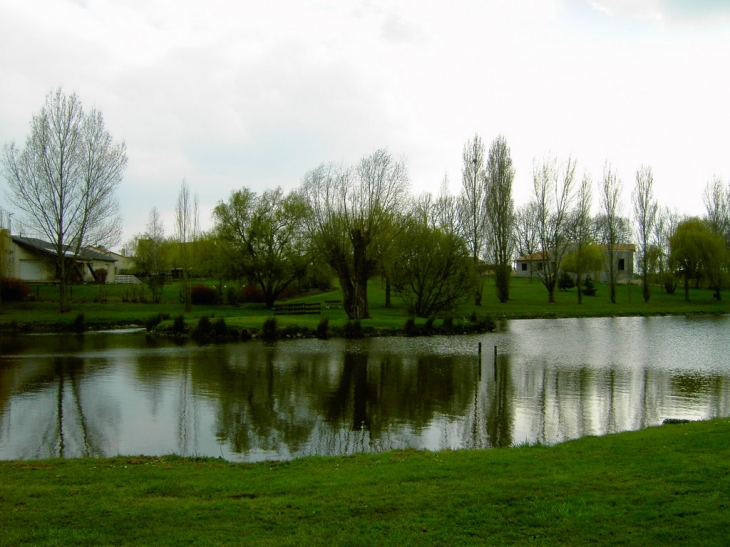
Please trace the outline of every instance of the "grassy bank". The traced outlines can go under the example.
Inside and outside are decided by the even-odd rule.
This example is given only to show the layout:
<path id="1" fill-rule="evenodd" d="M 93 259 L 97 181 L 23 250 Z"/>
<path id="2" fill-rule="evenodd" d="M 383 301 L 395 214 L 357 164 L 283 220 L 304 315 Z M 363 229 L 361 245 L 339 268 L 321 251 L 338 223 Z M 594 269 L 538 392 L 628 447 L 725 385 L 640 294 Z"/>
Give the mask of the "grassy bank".
<path id="1" fill-rule="evenodd" d="M 662 426 L 634 432 L 577 440 L 556 446 L 448 452 L 398 452 L 330 458 L 307 458 L 285 463 L 235 464 L 209 459 L 122 457 L 103 459 L 0 462 L 0 545 L 299 545 L 722 545 L 726 545 L 730 516 L 730 418 L 702 422 Z"/>
<path id="2" fill-rule="evenodd" d="M 159 314 L 171 318 L 184 314 L 187 325 L 193 326 L 203 316 L 224 319 L 228 325 L 257 332 L 273 313 L 260 304 L 193 306 L 191 313 L 184 313 L 184 307 L 179 301 L 179 286 L 173 283 L 166 286 L 163 301 L 158 304 L 144 302 L 145 288 L 120 285 L 74 287 L 71 313 L 58 313 L 57 286 L 39 286 L 33 289 L 33 301 L 18 303 L 3 303 L 0 309 L 0 330 L 72 330 L 74 321 L 82 314 L 86 329 L 133 325 L 143 326 L 148 319 Z M 606 284 L 597 284 L 598 292 L 595 297 L 584 297 L 583 304 L 578 304 L 576 290 L 556 291 L 556 303 L 548 303 L 546 290 L 537 278 L 533 280 L 514 278 L 511 285 L 510 300 L 506 303 L 499 303 L 492 279 L 485 279 L 483 306 L 465 305 L 451 314 L 456 322 L 467 320 L 474 315 L 480 318 L 538 318 L 637 315 L 670 315 L 730 313 L 730 295 L 718 303 L 708 289 L 692 289 L 689 302 L 685 302 L 682 290 L 670 295 L 655 287 L 649 303 L 642 302 L 640 286 L 619 285 L 616 304 L 610 302 Z M 373 281 L 369 287 L 371 319 L 362 321 L 362 327 L 392 331 L 402 329 L 409 315 L 402 302 L 394 295 L 392 308 L 385 307 L 385 291 L 378 281 Z M 292 301 L 322 302 L 322 314 L 309 316 L 276 316 L 280 327 L 296 325 L 314 330 L 321 319 L 327 317 L 332 327 L 343 327 L 347 321 L 344 311 L 335 306 L 325 307 L 325 301 L 342 298 L 339 290 L 310 294 Z M 416 322 L 424 323 L 426 319 L 422 318 Z"/>

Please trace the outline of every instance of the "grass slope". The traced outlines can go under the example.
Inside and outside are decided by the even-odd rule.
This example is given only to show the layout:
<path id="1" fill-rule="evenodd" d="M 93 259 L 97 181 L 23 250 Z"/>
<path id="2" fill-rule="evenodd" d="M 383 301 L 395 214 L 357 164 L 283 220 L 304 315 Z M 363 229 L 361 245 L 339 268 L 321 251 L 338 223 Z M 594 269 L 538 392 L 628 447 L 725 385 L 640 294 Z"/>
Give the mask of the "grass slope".
<path id="1" fill-rule="evenodd" d="M 730 418 L 666 426 L 596 438 L 585 438 L 556 446 L 448 452 L 397 452 L 329 458 L 308 458 L 282 463 L 234 464 L 212 459 L 121 457 L 109 459 L 0 462 L 0 546 L 32 544 L 37 546 L 166 545 L 588 545 L 727 545 L 730 519 Z"/>
<path id="2" fill-rule="evenodd" d="M 18 303 L 3 303 L 0 309 L 0 328 L 10 330 L 22 326 L 31 330 L 46 329 L 68 329 L 79 314 L 83 314 L 86 326 L 94 328 L 118 325 L 143 325 L 147 319 L 158 314 L 164 314 L 172 318 L 184 313 L 186 321 L 191 327 L 203 316 L 224 318 L 228 325 L 258 331 L 266 319 L 272 317 L 272 312 L 259 304 L 236 307 L 228 305 L 196 306 L 187 315 L 179 301 L 179 285 L 173 283 L 165 286 L 164 302 L 157 304 L 129 302 L 145 293 L 146 288 L 120 285 L 74 287 L 71 313 L 58 313 L 57 294 L 59 288 L 52 286 L 37 286 L 33 294 L 39 301 Z M 717 302 L 708 289 L 692 289 L 689 302 L 685 302 L 682 290 L 670 296 L 655 287 L 650 302 L 644 303 L 641 297 L 641 287 L 634 285 L 618 285 L 617 304 L 610 303 L 607 284 L 597 284 L 598 294 L 594 297 L 584 297 L 583 304 L 578 305 L 576 290 L 562 292 L 556 290 L 556 303 L 548 304 L 546 290 L 538 279 L 513 278 L 511 282 L 510 301 L 501 304 L 497 299 L 493 280 L 485 279 L 483 306 L 465 304 L 452 314 L 456 321 L 467 319 L 473 314 L 481 317 L 502 318 L 532 318 L 648 315 L 721 314 L 730 313 L 730 298 Z M 362 320 L 363 327 L 391 330 L 401 329 L 408 318 L 408 313 L 400 299 L 393 297 L 393 307 L 385 308 L 385 293 L 383 287 L 375 280 L 369 284 L 370 319 Z M 314 294 L 292 301 L 317 302 L 323 303 L 321 315 L 299 316 L 276 316 L 279 326 L 295 325 L 315 329 L 322 317 L 327 317 L 332 327 L 342 327 L 347 321 L 344 311 L 335 307 L 325 308 L 325 300 L 341 298 L 340 290 Z"/>

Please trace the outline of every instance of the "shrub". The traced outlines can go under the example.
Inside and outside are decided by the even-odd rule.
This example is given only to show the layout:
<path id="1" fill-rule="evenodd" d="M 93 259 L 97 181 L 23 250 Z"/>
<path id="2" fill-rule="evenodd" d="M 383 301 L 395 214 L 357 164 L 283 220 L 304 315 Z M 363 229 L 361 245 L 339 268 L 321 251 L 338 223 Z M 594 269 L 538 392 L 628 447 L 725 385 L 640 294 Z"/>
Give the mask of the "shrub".
<path id="1" fill-rule="evenodd" d="M 150 332 L 165 319 L 169 318 L 169 316 L 163 317 L 163 314 L 156 314 L 146 319 L 144 323 L 147 332 Z"/>
<path id="2" fill-rule="evenodd" d="M 77 333 L 81 333 L 86 329 L 85 318 L 83 314 L 78 314 L 73 321 L 71 326 L 73 331 Z"/>
<path id="3" fill-rule="evenodd" d="M 28 285 L 20 279 L 10 278 L 4 278 L 0 280 L 0 295 L 3 302 L 20 301 L 24 300 L 30 293 L 30 289 Z"/>
<path id="4" fill-rule="evenodd" d="M 217 292 L 215 288 L 198 284 L 191 287 L 191 303 L 194 305 L 209 305 L 216 304 L 217 300 Z"/>
<path id="5" fill-rule="evenodd" d="M 442 325 L 442 330 L 447 333 L 453 331 L 454 325 L 453 318 L 452 316 L 448 316 L 443 320 Z"/>
<path id="6" fill-rule="evenodd" d="M 427 319 L 423 327 L 423 330 L 424 334 L 428 335 L 433 334 L 435 317 L 432 316 L 428 318 Z"/>
<path id="7" fill-rule="evenodd" d="M 590 276 L 585 277 L 584 285 L 583 294 L 587 296 L 596 296 L 596 288 Z"/>
<path id="8" fill-rule="evenodd" d="M 245 286 L 241 291 L 241 301 L 244 303 L 264 303 L 265 299 L 264 295 L 262 291 L 259 287 L 255 286 Z"/>
<path id="9" fill-rule="evenodd" d="M 241 299 L 239 293 L 239 292 L 235 286 L 228 286 L 226 289 L 226 302 L 230 305 L 234 306 L 238 306 Z"/>
<path id="10" fill-rule="evenodd" d="M 566 291 L 571 288 L 575 287 L 575 282 L 573 278 L 569 273 L 565 271 L 561 271 L 558 281 L 558 288 L 562 291 Z"/>
<path id="11" fill-rule="evenodd" d="M 219 318 L 213 325 L 213 332 L 216 337 L 224 337 L 228 335 L 228 328 L 224 318 Z"/>
<path id="12" fill-rule="evenodd" d="M 173 326 L 173 333 L 177 334 L 181 334 L 185 333 L 186 328 L 185 324 L 185 320 L 183 315 L 179 315 L 174 319 Z"/>
<path id="13" fill-rule="evenodd" d="M 208 316 L 203 316 L 199 318 L 195 334 L 200 337 L 207 337 L 211 335 L 213 327 Z"/>
<path id="14" fill-rule="evenodd" d="M 269 317 L 264 323 L 260 332 L 260 335 L 262 339 L 270 341 L 276 339 L 278 334 L 277 331 L 277 320 L 273 317 Z"/>
<path id="15" fill-rule="evenodd" d="M 318 339 L 325 340 L 328 338 L 328 324 L 329 320 L 326 316 L 319 321 L 316 332 L 316 336 Z"/>
<path id="16" fill-rule="evenodd" d="M 406 321 L 403 327 L 403 333 L 407 336 L 415 336 L 418 334 L 417 329 L 415 323 L 415 317 L 409 317 Z"/>
<path id="17" fill-rule="evenodd" d="M 359 320 L 351 321 L 346 322 L 344 329 L 344 337 L 349 339 L 360 338 L 364 337 L 364 333 L 361 324 Z"/>

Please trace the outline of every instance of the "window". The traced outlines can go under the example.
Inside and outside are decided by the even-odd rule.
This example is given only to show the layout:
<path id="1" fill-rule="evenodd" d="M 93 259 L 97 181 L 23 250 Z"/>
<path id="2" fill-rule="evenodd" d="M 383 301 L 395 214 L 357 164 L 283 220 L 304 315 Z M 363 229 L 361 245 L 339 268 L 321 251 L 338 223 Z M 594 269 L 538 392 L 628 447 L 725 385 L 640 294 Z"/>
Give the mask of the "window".
<path id="1" fill-rule="evenodd" d="M 619 258 L 618 261 L 618 270 L 620 271 L 624 271 L 625 269 L 625 259 L 621 258 Z"/>
<path id="2" fill-rule="evenodd" d="M 543 269 L 544 264 L 541 262 L 539 262 L 538 265 L 538 271 L 542 271 Z"/>
<path id="3" fill-rule="evenodd" d="M 528 267 L 527 263 L 522 263 L 521 266 L 521 270 L 523 271 L 527 271 Z"/>

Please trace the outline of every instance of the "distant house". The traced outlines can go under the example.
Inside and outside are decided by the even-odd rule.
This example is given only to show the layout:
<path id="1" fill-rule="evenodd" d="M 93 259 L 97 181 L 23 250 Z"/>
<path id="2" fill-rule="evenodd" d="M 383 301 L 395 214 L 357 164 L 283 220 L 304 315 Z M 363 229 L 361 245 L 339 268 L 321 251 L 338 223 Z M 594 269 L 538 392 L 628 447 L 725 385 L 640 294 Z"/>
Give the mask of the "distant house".
<path id="1" fill-rule="evenodd" d="M 624 281 L 630 279 L 633 274 L 634 268 L 634 261 L 635 245 L 631 244 L 618 244 L 614 246 L 614 261 L 619 281 Z M 550 259 L 550 253 L 545 257 L 542 252 L 532 254 L 520 257 L 515 260 L 515 276 L 520 277 L 538 276 L 545 266 L 545 262 Z M 601 271 L 591 272 L 587 272 L 594 279 L 600 281 L 609 281 L 609 272 L 607 267 L 608 257 L 608 245 L 597 245 L 604 255 L 604 266 Z"/>
<path id="2" fill-rule="evenodd" d="M 53 245 L 40 239 L 9 235 L 4 232 L 5 242 L 3 246 L 6 255 L 3 260 L 5 276 L 17 278 L 29 282 L 55 282 L 58 278 L 56 262 L 56 253 Z M 115 257 L 90 249 L 85 248 L 81 250 L 75 261 L 72 275 L 77 281 L 92 282 L 100 279 L 100 270 L 106 270 L 105 279 L 107 283 L 113 283 L 117 270 Z"/>

